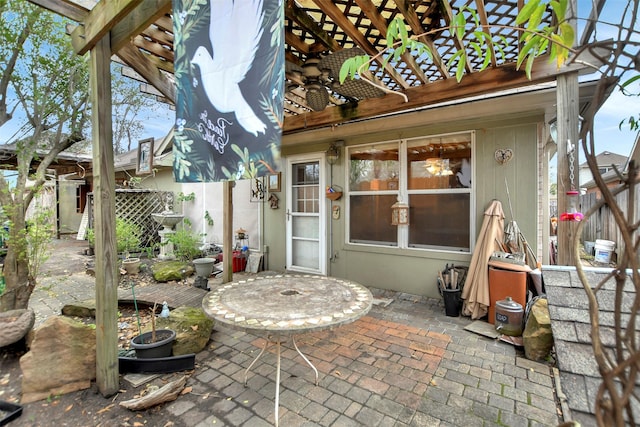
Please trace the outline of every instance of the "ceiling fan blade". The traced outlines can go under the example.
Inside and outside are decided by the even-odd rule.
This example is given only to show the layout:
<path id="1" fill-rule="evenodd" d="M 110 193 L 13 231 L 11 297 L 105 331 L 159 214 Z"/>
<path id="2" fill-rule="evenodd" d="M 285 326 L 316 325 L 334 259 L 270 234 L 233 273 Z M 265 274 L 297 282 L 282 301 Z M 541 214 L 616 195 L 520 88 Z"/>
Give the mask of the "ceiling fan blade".
<path id="1" fill-rule="evenodd" d="M 333 78 L 333 83 L 330 85 L 330 89 L 338 94 L 348 98 L 360 99 L 373 98 L 382 96 L 385 92 L 373 85 L 359 78 L 354 79 L 348 78 L 340 85 L 339 80 L 340 69 L 346 60 L 355 56 L 366 54 L 360 47 L 354 47 L 334 52 L 322 58 L 318 64 L 318 68 L 330 70 L 331 77 Z"/>

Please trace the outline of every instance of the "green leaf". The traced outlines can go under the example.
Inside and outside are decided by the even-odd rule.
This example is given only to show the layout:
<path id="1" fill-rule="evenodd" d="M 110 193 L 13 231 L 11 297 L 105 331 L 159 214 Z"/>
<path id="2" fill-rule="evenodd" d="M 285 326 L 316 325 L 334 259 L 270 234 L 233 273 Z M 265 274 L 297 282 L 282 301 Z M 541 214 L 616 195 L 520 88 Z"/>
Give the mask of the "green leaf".
<path id="1" fill-rule="evenodd" d="M 639 80 L 640 80 L 640 75 L 637 75 L 627 80 L 621 84 L 621 89 L 623 89 L 630 85 L 631 84 Z"/>
<path id="2" fill-rule="evenodd" d="M 535 31 L 538 27 L 542 21 L 542 18 L 546 9 L 545 4 L 540 4 L 532 13 L 528 21 L 527 28 L 528 30 Z"/>
<path id="3" fill-rule="evenodd" d="M 453 21 L 455 24 L 455 29 L 454 33 L 455 33 L 457 38 L 461 39 L 464 37 L 465 31 L 465 27 L 466 21 L 464 16 L 463 13 L 458 13 L 460 14 L 455 15 Z"/>
<path id="4" fill-rule="evenodd" d="M 526 71 L 527 77 L 530 81 L 531 79 L 531 71 L 534 63 L 535 55 L 529 55 L 526 66 Z"/>
<path id="5" fill-rule="evenodd" d="M 466 59 L 466 54 L 463 50 L 460 60 L 458 61 L 456 73 L 456 79 L 458 83 L 460 82 L 464 75 Z"/>
<path id="6" fill-rule="evenodd" d="M 523 7 L 518 14 L 516 18 L 516 25 L 520 25 L 528 21 L 530 17 L 533 12 L 538 6 L 540 4 L 540 0 L 532 0 L 527 3 Z"/>

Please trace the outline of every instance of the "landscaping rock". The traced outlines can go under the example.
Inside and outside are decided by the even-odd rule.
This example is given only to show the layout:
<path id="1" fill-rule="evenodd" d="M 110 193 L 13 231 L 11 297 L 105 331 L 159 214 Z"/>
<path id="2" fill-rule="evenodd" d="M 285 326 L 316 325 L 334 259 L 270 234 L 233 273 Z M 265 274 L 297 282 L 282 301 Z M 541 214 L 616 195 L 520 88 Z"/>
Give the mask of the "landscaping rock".
<path id="1" fill-rule="evenodd" d="M 548 302 L 546 298 L 540 298 L 532 305 L 523 335 L 523 342 L 525 351 L 525 355 L 528 359 L 538 361 L 544 360 L 550 352 L 554 343 L 548 306 Z"/>
<path id="2" fill-rule="evenodd" d="M 197 353 L 203 350 L 209 341 L 214 325 L 214 321 L 206 315 L 202 309 L 193 307 L 187 307 L 183 306 L 172 310 L 168 318 L 160 318 L 156 319 L 156 329 L 171 329 L 177 332 L 176 340 L 173 345 L 173 356 Z"/>
<path id="3" fill-rule="evenodd" d="M 34 324 L 35 320 L 35 314 L 33 310 L 29 309 L 17 309 L 0 313 L 0 347 L 6 346 L 15 343 L 21 339 L 30 331 Z"/>
<path id="4" fill-rule="evenodd" d="M 90 300 L 80 301 L 75 302 L 71 304 L 67 304 L 63 306 L 62 311 L 62 315 L 67 316 L 74 317 L 90 317 L 95 318 L 96 304 L 95 298 Z"/>
<path id="5" fill-rule="evenodd" d="M 92 380 L 96 377 L 96 332 L 94 328 L 64 316 L 55 316 L 49 318 L 39 327 L 34 332 L 34 336 L 30 346 L 30 351 L 20 358 L 20 366 L 23 374 L 22 385 L 22 403 L 28 403 L 54 396 L 89 388 Z"/>
<path id="6" fill-rule="evenodd" d="M 159 282 L 166 282 L 174 280 L 182 280 L 194 274 L 194 267 L 187 263 L 180 261 L 162 261 L 155 264 L 151 267 L 154 279 Z"/>

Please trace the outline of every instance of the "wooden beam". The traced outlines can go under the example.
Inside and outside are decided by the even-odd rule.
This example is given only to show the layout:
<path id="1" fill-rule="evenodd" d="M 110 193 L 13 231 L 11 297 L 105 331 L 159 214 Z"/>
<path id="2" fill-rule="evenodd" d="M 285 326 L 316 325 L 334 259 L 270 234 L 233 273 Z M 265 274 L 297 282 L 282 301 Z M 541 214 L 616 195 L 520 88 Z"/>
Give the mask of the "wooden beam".
<path id="1" fill-rule="evenodd" d="M 320 9 L 333 20 L 333 22 L 341 28 L 345 33 L 349 37 L 370 56 L 374 57 L 380 53 L 377 50 L 358 29 L 331 0 L 313 0 Z M 396 83 L 403 89 L 407 89 L 409 85 L 406 81 L 395 69 L 390 63 L 386 62 L 379 56 L 376 60 Z"/>
<path id="2" fill-rule="evenodd" d="M 114 54 L 134 37 L 148 28 L 160 17 L 171 12 L 172 3 L 171 0 L 146 0 L 126 16 L 115 26 L 111 32 L 111 46 Z"/>
<path id="3" fill-rule="evenodd" d="M 453 19 L 453 12 L 449 0 L 443 0 L 442 5 L 444 12 L 444 18 L 447 24 L 451 27 Z M 458 37 L 457 33 L 455 29 L 451 30 L 451 35 L 455 45 L 458 50 L 466 50 L 466 46 L 462 38 Z M 473 72 L 473 67 L 470 60 L 468 55 L 466 55 L 465 68 L 468 74 Z"/>
<path id="4" fill-rule="evenodd" d="M 119 281 L 119 273 L 117 263 L 115 224 L 115 180 L 112 132 L 111 77 L 110 64 L 111 50 L 108 37 L 104 37 L 95 44 L 90 56 L 90 67 L 93 161 L 93 180 L 95 199 L 94 212 L 95 216 L 96 286 L 96 380 L 100 393 L 106 397 L 116 394 L 119 388 L 117 317 L 117 289 Z"/>
<path id="5" fill-rule="evenodd" d="M 285 16 L 298 24 L 303 29 L 311 34 L 329 50 L 332 51 L 337 51 L 343 48 L 327 33 L 305 12 L 298 7 L 293 0 L 288 0 L 285 7 Z"/>
<path id="6" fill-rule="evenodd" d="M 117 0 L 105 1 L 103 0 L 98 2 L 94 8 L 90 11 L 88 16 L 84 19 L 83 23 L 76 28 L 71 35 L 72 39 L 72 44 L 76 53 L 82 55 L 91 49 L 121 21 L 144 0 Z"/>
<path id="7" fill-rule="evenodd" d="M 174 83 L 161 73 L 156 66 L 149 61 L 137 48 L 129 44 L 120 49 L 117 54 L 123 61 L 157 89 L 168 99 L 175 104 L 176 96 L 176 92 Z"/>
<path id="8" fill-rule="evenodd" d="M 386 35 L 388 28 L 386 21 L 378 11 L 377 7 L 373 4 L 371 0 L 356 0 L 356 2 L 364 13 L 370 20 L 371 22 L 382 35 Z M 424 84 L 428 82 L 428 79 L 421 68 L 416 62 L 414 57 L 407 50 L 402 55 L 402 59 L 419 81 Z"/>
<path id="9" fill-rule="evenodd" d="M 85 20 L 88 15 L 93 5 L 90 5 L 88 1 L 57 0 L 29 0 L 30 3 L 37 5 L 52 12 L 77 22 L 81 22 Z"/>
<path id="10" fill-rule="evenodd" d="M 491 28 L 488 24 L 488 18 L 484 4 L 484 0 L 476 0 L 477 12 L 484 31 L 492 36 L 487 39 L 487 45 L 491 52 L 491 66 L 494 67 L 496 66 L 496 56 L 494 46 L 492 41 L 493 39 Z"/>
<path id="11" fill-rule="evenodd" d="M 388 94 L 379 98 L 360 100 L 357 105 L 347 104 L 300 116 L 285 117 L 284 126 L 284 133 L 326 126 L 347 122 L 353 120 L 373 117 L 378 115 L 422 107 L 452 100 L 492 93 L 503 90 L 545 82 L 552 81 L 560 74 L 585 69 L 582 64 L 571 64 L 558 71 L 554 63 L 549 63 L 547 56 L 536 59 L 532 71 L 530 81 L 526 76 L 525 72 L 516 70 L 514 64 L 509 64 L 464 76 L 461 82 L 457 83 L 455 79 L 442 80 L 423 86 L 410 88 L 403 92 L 410 99 L 406 103 L 401 96 L 394 94 Z"/>
<path id="12" fill-rule="evenodd" d="M 432 55 L 433 61 L 434 64 L 440 73 L 441 77 L 445 79 L 450 78 L 449 73 L 431 37 L 424 35 L 420 35 L 426 32 L 412 5 L 412 3 L 406 0 L 394 0 L 398 8 L 403 15 L 410 27 L 413 33 L 420 36 L 417 39 L 428 47 Z"/>

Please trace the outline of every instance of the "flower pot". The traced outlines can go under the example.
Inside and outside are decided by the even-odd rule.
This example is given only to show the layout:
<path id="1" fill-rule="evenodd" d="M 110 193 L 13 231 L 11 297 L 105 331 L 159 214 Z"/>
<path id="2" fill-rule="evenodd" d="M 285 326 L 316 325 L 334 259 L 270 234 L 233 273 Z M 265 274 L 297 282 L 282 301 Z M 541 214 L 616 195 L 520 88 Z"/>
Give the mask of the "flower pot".
<path id="1" fill-rule="evenodd" d="M 139 273 L 140 269 L 140 265 L 141 263 L 140 258 L 127 258 L 122 261 L 122 265 L 123 269 L 128 273 L 126 274 L 135 274 Z"/>
<path id="2" fill-rule="evenodd" d="M 137 358 L 158 358 L 171 356 L 173 342 L 176 337 L 176 332 L 169 329 L 156 330 L 156 341 L 151 343 L 152 336 L 152 332 L 147 332 L 133 338 L 131 342 L 131 347 L 135 349 Z"/>
<path id="3" fill-rule="evenodd" d="M 193 260 L 197 276 L 206 278 L 210 276 L 213 271 L 214 265 L 216 261 L 214 258 L 199 258 Z"/>

